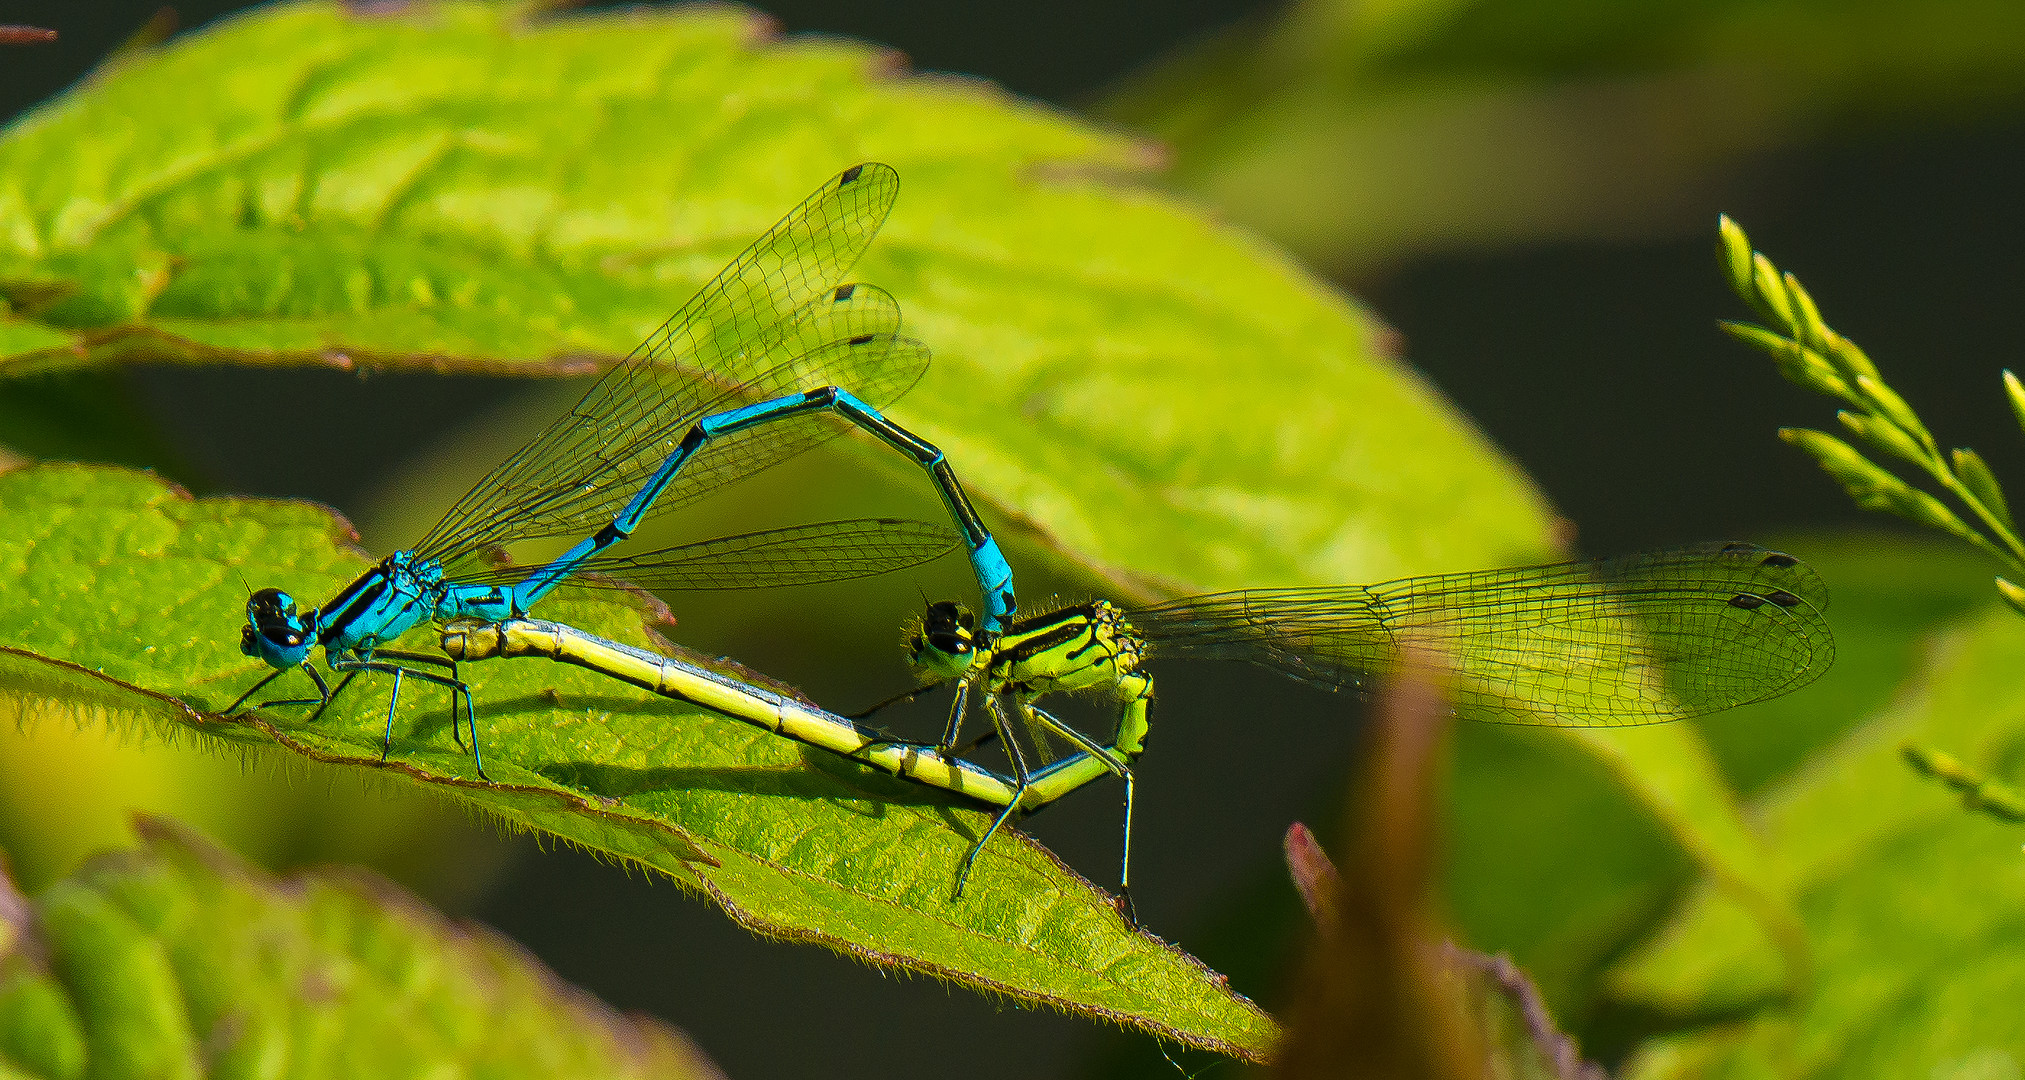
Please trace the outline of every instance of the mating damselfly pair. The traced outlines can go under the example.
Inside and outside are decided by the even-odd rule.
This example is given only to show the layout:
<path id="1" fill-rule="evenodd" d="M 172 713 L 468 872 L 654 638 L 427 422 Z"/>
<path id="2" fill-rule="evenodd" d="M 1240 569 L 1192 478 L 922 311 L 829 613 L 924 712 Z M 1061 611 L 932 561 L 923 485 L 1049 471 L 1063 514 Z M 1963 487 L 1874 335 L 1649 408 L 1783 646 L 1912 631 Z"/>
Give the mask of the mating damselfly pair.
<path id="1" fill-rule="evenodd" d="M 940 451 L 882 415 L 927 369 L 928 349 L 901 335 L 899 305 L 881 289 L 843 281 L 892 208 L 899 183 L 891 168 L 867 163 L 836 176 L 746 250 L 573 408 L 475 485 L 415 548 L 389 556 L 324 605 L 303 612 L 277 588 L 252 594 L 241 649 L 275 668 L 227 711 L 284 673 L 301 668 L 318 696 L 261 703 L 325 707 L 363 671 L 391 676 L 382 758 L 391 753 L 402 681 L 411 677 L 449 690 L 453 738 L 461 717 L 483 778 L 477 709 L 458 662 L 536 655 L 581 665 L 1000 809 L 955 874 L 958 895 L 979 854 L 1003 823 L 1108 774 L 1123 780 L 1126 839 L 1120 886 L 1128 886 L 1134 761 L 1144 749 L 1154 688 L 1145 660 L 1239 659 L 1327 688 L 1352 688 L 1393 668 L 1409 639 L 1441 652 L 1455 671 L 1458 711 L 1480 720 L 1567 725 L 1635 725 L 1699 715 L 1787 692 L 1820 675 L 1833 657 L 1819 578 L 1792 557 L 1745 544 L 1712 545 L 1617 559 L 1407 579 L 1385 585 L 1243 590 L 1126 609 L 1101 601 L 1018 620 L 1011 570 Z M 697 667 L 528 616 L 558 586 L 630 583 L 653 589 L 756 587 L 843 579 L 915 567 L 962 547 L 983 595 L 977 616 L 956 602 L 931 602 L 911 636 L 910 659 L 927 682 L 892 701 L 952 683 L 953 702 L 938 740 L 902 742 L 864 724 Z M 885 518 L 826 522 L 632 554 L 611 551 L 645 521 L 813 447 L 854 424 L 927 470 L 955 528 Z M 1071 691 L 1108 695 L 1120 707 L 1108 733 L 1092 737 L 1039 703 Z M 532 568 L 502 565 L 495 553 L 513 542 L 577 537 L 566 554 Z M 977 764 L 962 729 L 978 703 L 1008 763 L 1002 770 Z M 442 624 L 443 655 L 388 650 L 385 644 L 427 621 Z M 344 680 L 331 689 L 309 659 L 316 646 Z M 1068 753 L 1045 761 L 1051 741 Z"/>

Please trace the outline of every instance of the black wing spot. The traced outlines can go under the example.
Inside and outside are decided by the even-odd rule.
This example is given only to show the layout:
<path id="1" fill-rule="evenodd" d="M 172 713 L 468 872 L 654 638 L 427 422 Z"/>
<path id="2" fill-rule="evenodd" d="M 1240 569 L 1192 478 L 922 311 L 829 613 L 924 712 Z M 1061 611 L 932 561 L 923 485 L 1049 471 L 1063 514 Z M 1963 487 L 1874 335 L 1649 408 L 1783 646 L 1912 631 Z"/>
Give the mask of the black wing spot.
<path id="1" fill-rule="evenodd" d="M 1733 596 L 1728 602 L 1730 606 L 1746 610 L 1755 610 L 1766 602 L 1765 598 L 1753 594 L 1741 593 Z"/>
<path id="2" fill-rule="evenodd" d="M 1766 594 L 1765 599 L 1783 608 L 1791 608 L 1799 605 L 1802 601 L 1799 597 L 1789 592 L 1781 590 Z"/>
<path id="3" fill-rule="evenodd" d="M 1761 565 L 1778 568 L 1787 568 L 1797 565 L 1799 560 L 1783 553 L 1774 552 L 1768 555 L 1761 561 Z"/>
<path id="4" fill-rule="evenodd" d="M 874 335 L 867 334 L 853 337 L 849 339 L 848 344 L 855 346 L 860 346 L 869 343 L 874 340 Z"/>
<path id="5" fill-rule="evenodd" d="M 855 165 L 845 170 L 839 177 L 839 186 L 851 184 L 858 180 L 863 170 L 864 165 Z"/>
<path id="6" fill-rule="evenodd" d="M 857 283 L 848 283 L 838 287 L 835 291 L 833 302 L 841 303 L 850 299 L 857 287 Z"/>

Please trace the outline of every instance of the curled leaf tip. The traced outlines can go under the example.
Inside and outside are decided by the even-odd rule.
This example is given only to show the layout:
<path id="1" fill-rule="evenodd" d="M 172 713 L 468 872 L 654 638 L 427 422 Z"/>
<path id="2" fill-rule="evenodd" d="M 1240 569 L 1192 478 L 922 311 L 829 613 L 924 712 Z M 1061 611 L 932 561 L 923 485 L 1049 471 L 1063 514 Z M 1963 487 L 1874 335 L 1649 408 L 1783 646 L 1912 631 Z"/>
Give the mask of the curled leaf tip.
<path id="1" fill-rule="evenodd" d="M 1320 929 L 1329 930 L 1333 917 L 1334 905 L 1341 886 L 1338 871 L 1310 829 L 1303 823 L 1298 821 L 1289 826 L 1283 841 L 1284 854 L 1291 877 L 1310 914 Z"/>
<path id="2" fill-rule="evenodd" d="M 2007 398 L 2012 408 L 2014 415 L 2020 426 L 2021 430 L 2025 430 L 2025 386 L 2011 370 L 2007 369 L 2002 372 Z"/>
<path id="3" fill-rule="evenodd" d="M 1752 253 L 1746 233 L 1726 214 L 1719 214 L 1719 255 L 1725 272 L 1734 291 L 1746 298 L 1750 296 L 1753 264 Z"/>
<path id="4" fill-rule="evenodd" d="M 2025 616 L 2025 589 L 2001 576 L 1994 578 L 1996 588 L 2000 595 L 2009 606 L 2021 616 Z"/>

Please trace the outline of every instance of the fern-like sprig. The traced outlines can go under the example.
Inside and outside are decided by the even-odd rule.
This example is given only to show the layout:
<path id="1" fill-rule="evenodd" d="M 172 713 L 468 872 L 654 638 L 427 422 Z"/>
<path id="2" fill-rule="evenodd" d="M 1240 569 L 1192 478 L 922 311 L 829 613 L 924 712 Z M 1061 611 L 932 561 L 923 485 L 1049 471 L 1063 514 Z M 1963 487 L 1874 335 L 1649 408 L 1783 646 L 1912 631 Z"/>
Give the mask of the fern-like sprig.
<path id="1" fill-rule="evenodd" d="M 1980 774 L 1950 754 L 1909 743 L 1901 747 L 1902 756 L 1915 771 L 1940 782 L 1960 793 L 1966 808 L 1984 813 L 2008 823 L 2025 823 L 2025 794 L 2017 786 Z"/>
<path id="2" fill-rule="evenodd" d="M 1827 432 L 1803 428 L 1781 428 L 1780 438 L 1808 453 L 1865 509 L 1888 512 L 1956 536 L 1997 557 L 2025 580 L 2025 551 L 2002 488 L 1983 458 L 1970 448 L 1955 448 L 1945 454 L 1910 405 L 1885 382 L 1877 367 L 1856 344 L 1833 330 L 1801 283 L 1752 248 L 1743 229 L 1725 215 L 1719 220 L 1722 264 L 1732 287 L 1769 325 L 1724 321 L 1720 326 L 1732 336 L 1767 353 L 1788 380 L 1843 402 L 1837 419 L 1856 442 L 1883 458 L 1914 467 L 1967 512 L 1974 525 L 1937 495 L 1907 481 L 1870 458 L 1858 446 Z M 2021 426 L 2025 429 L 2025 387 L 2010 370 L 2003 371 L 2004 387 Z M 2021 614 L 2025 614 L 2025 589 L 2000 576 L 1995 580 L 1999 593 Z"/>
<path id="3" fill-rule="evenodd" d="M 1780 437 L 1808 453 L 1865 509 L 1889 512 L 1958 537 L 1997 557 L 2025 580 L 2025 552 L 2001 486 L 1982 457 L 1966 447 L 1945 454 L 1909 404 L 1886 384 L 1876 366 L 1861 349 L 1828 326 L 1812 298 L 1791 273 L 1781 273 L 1767 257 L 1753 250 L 1743 229 L 1725 215 L 1719 220 L 1722 265 L 1733 288 L 1769 325 L 1722 321 L 1724 331 L 1768 354 L 1786 379 L 1844 403 L 1837 416 L 1844 429 L 1870 451 L 1918 470 L 1965 509 L 1977 524 L 1971 524 L 1937 495 L 1913 484 L 1866 456 L 1859 447 L 1825 431 L 1782 427 Z M 1901 749 L 1910 768 L 1961 793 L 1966 808 L 2009 822 L 2025 822 L 2025 791 L 1981 774 L 1947 753 L 1910 743 Z M 2003 385 L 2021 429 L 2025 429 L 2025 385 L 2009 370 L 2003 371 Z M 2025 589 L 1998 575 L 1996 589 L 2015 611 L 2025 616 Z"/>

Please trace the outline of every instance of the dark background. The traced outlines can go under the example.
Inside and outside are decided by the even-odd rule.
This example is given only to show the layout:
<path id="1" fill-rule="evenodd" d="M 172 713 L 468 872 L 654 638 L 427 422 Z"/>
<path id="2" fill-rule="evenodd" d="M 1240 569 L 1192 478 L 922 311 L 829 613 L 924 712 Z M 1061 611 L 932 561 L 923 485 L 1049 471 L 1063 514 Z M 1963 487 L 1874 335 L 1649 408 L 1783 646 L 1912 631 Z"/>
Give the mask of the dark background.
<path id="1" fill-rule="evenodd" d="M 1735 536 L 1763 540 L 1866 520 L 1800 455 L 1775 440 L 1778 425 L 1832 426 L 1827 404 L 1771 377 L 1770 364 L 1715 332 L 1715 317 L 1745 315 L 1714 270 L 1713 223 L 1719 209 L 1746 223 L 1755 242 L 1829 301 L 1829 319 L 1879 361 L 1944 442 L 1981 449 L 2000 476 L 2020 473 L 2019 436 L 1997 392 L 2023 276 L 2013 250 L 2022 230 L 2017 178 L 2025 173 L 2025 126 L 1989 126 L 1840 139 L 1759 159 L 1712 184 L 1704 218 L 1691 234 L 1406 260 L 1346 286 L 1403 335 L 1403 353 L 1536 478 L 1593 554 Z M 521 839 L 521 855 L 469 914 L 522 940 L 563 975 L 621 1007 L 650 1011 L 686 1028 L 731 1075 L 1015 1076 L 1068 1073 L 1101 1039 L 1087 1021 L 997 1006 L 968 991 L 875 971 L 821 950 L 756 941 L 700 900 L 571 852 L 541 852 Z M 526 392 L 522 384 L 429 376 L 144 368 L 33 387 L 50 427 L 42 443 L 62 447 L 64 402 L 118 393 L 144 428 L 134 453 L 199 489 L 311 497 L 345 509 L 443 424 Z M 1148 924 L 1187 945 L 1244 891 L 1287 890 L 1275 877 L 1279 833 L 1293 817 L 1328 817 L 1329 785 L 1349 756 L 1350 727 L 1302 731 L 1299 751 L 1213 729 L 1220 705 L 1309 707 L 1299 687 L 1186 672 L 1163 676 L 1163 701 L 1190 703 L 1164 714 L 1160 753 L 1147 759 L 1135 871 Z M 767 5 L 787 32 L 826 31 L 893 45 L 924 69 L 964 71 L 1072 109 L 1148 59 L 1270 5 L 1056 0 L 967 5 L 889 0 L 847 6 L 788 0 Z M 10 116 L 60 91 L 156 12 L 147 2 L 0 4 L 0 20 L 58 27 L 61 41 L 0 56 L 0 115 Z M 244 452 L 248 417 L 267 413 L 312 428 L 350 416 L 381 416 L 384 433 L 344 460 Z M 1032 830 L 1093 880 L 1111 878 L 1113 795 L 1083 795 L 1035 821 Z M 179 24 L 190 28 L 243 4 L 179 4 Z"/>

